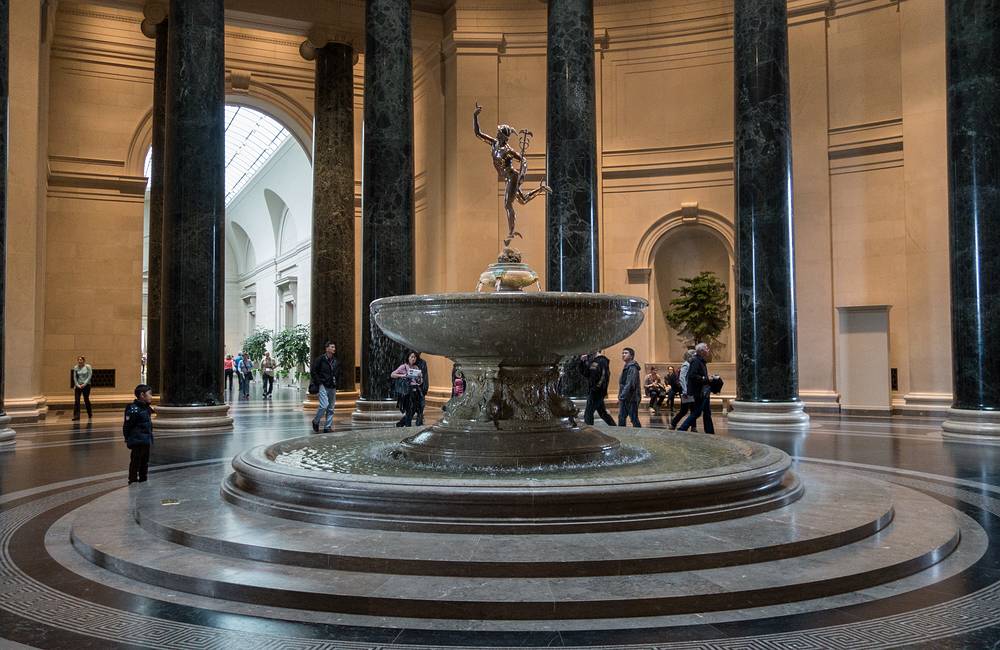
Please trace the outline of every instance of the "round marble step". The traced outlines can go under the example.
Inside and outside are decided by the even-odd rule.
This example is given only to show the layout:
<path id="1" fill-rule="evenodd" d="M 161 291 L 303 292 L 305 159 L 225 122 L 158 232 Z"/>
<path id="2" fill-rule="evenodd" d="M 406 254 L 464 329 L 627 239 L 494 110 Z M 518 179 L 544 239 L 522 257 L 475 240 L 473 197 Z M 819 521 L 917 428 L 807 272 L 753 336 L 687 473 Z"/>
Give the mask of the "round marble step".
<path id="1" fill-rule="evenodd" d="M 644 616 L 730 609 L 803 600 L 858 590 L 918 572 L 944 559 L 961 540 L 954 512 L 942 503 L 915 491 L 893 485 L 888 487 L 895 510 L 894 521 L 876 534 L 839 547 L 789 558 L 754 561 L 738 565 L 647 573 L 546 577 L 496 577 L 394 574 L 383 571 L 349 571 L 269 563 L 227 556 L 221 545 L 215 553 L 170 543 L 142 529 L 120 501 L 99 499 L 79 509 L 72 526 L 71 543 L 89 561 L 131 578 L 162 587 L 236 601 L 333 612 L 426 618 L 518 620 L 558 618 L 603 618 L 613 611 L 619 616 Z M 593 535 L 566 535 L 581 548 L 594 542 Z M 426 533 L 413 539 L 414 545 L 431 542 L 434 536 Z M 520 555 L 521 549 L 513 548 L 507 559 Z M 844 482 L 856 482 L 854 477 L 840 478 Z M 121 490 L 139 492 L 145 486 Z"/>
<path id="2" fill-rule="evenodd" d="M 233 459 L 234 472 L 222 483 L 222 498 L 244 509 L 298 521 L 385 530 L 502 534 L 575 533 L 669 527 L 736 518 L 783 507 L 802 496 L 802 484 L 790 469 L 790 456 L 773 447 L 735 438 L 649 429 L 630 429 L 619 432 L 624 458 L 630 455 L 634 462 L 560 465 L 506 471 L 502 468 L 470 470 L 411 463 L 392 456 L 401 437 L 418 433 L 420 428 L 402 429 L 391 428 L 302 437 L 250 449 Z"/>
<path id="3" fill-rule="evenodd" d="M 828 550 L 868 537 L 885 527 L 893 517 L 893 494 L 887 483 L 862 479 L 847 482 L 837 481 L 834 469 L 812 468 L 804 474 L 809 486 L 801 499 L 783 509 L 727 521 L 661 529 L 584 534 L 482 535 L 381 531 L 293 522 L 235 508 L 212 496 L 223 476 L 224 468 L 210 467 L 178 471 L 138 491 L 119 491 L 103 497 L 109 510 L 130 510 L 142 527 L 163 540 L 231 557 L 307 567 L 403 574 L 497 577 L 526 577 L 650 573 L 743 564 Z"/>

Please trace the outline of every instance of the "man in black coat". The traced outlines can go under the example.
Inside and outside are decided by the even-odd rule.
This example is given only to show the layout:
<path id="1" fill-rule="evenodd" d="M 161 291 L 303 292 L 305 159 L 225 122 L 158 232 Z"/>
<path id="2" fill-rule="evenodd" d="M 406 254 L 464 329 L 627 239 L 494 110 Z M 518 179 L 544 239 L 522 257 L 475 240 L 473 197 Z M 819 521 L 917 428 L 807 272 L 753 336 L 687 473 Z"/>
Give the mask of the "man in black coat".
<path id="1" fill-rule="evenodd" d="M 705 343 L 698 343 L 695 348 L 695 354 L 691 360 L 687 375 L 687 393 L 695 398 L 694 408 L 678 429 L 684 432 L 695 425 L 699 416 L 703 416 L 704 430 L 706 434 L 714 434 L 714 427 L 711 416 L 710 397 L 711 393 L 710 386 L 711 377 L 707 368 L 707 361 L 710 356 L 709 346 Z"/>
<path id="2" fill-rule="evenodd" d="M 140 384 L 134 390 L 135 400 L 125 408 L 123 428 L 123 434 L 127 447 L 131 450 L 128 478 L 128 485 L 137 482 L 145 482 L 147 479 L 150 450 L 153 441 L 152 422 L 152 391 L 148 385 Z"/>
<path id="3" fill-rule="evenodd" d="M 314 359 L 310 367 L 310 384 L 318 390 L 317 395 L 319 402 L 319 407 L 315 416 L 312 421 L 313 432 L 318 432 L 321 420 L 325 417 L 325 422 L 323 432 L 328 433 L 332 431 L 333 415 L 335 405 L 336 391 L 339 383 L 341 370 L 339 362 L 335 355 L 336 351 L 336 346 L 334 342 L 326 341 L 324 353 Z"/>
<path id="4" fill-rule="evenodd" d="M 599 351 L 595 354 L 580 356 L 579 370 L 588 381 L 588 391 L 584 417 L 585 424 L 594 425 L 594 411 L 609 425 L 614 426 L 614 420 L 607 411 L 605 405 L 605 399 L 607 395 L 610 375 L 609 359 Z"/>
<path id="5" fill-rule="evenodd" d="M 635 360 L 635 350 L 627 346 L 622 353 L 622 360 L 624 364 L 619 383 L 619 413 L 618 426 L 626 426 L 626 420 L 630 419 L 634 427 L 642 427 L 638 417 L 638 410 L 642 395 L 642 390 L 640 376 L 640 366 Z"/>

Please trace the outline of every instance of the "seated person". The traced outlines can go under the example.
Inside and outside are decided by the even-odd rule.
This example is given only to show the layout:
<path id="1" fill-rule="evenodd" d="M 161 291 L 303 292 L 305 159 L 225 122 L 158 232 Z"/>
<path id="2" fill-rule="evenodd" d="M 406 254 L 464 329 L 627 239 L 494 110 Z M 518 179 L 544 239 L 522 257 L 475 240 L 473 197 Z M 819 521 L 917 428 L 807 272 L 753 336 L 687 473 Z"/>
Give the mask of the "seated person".
<path id="1" fill-rule="evenodd" d="M 649 374 L 646 375 L 644 382 L 645 393 L 649 399 L 649 411 L 658 413 L 659 409 L 667 395 L 667 389 L 663 379 L 659 376 L 655 367 L 651 367 Z"/>

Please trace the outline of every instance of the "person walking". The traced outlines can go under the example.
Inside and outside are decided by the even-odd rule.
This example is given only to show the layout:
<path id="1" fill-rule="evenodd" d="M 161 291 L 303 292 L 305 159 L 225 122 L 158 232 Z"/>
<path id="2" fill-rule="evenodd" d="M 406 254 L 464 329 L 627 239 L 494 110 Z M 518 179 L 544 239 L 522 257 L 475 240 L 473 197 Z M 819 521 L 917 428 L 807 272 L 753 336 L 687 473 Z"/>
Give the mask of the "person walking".
<path id="1" fill-rule="evenodd" d="M 227 390 L 231 395 L 233 387 L 234 363 L 232 355 L 227 354 L 224 360 L 225 383 L 227 387 Z"/>
<path id="2" fill-rule="evenodd" d="M 411 426 L 418 402 L 422 394 L 423 374 L 418 364 L 418 353 L 409 351 L 406 361 L 393 371 L 390 376 L 394 379 L 406 382 L 406 390 L 401 392 L 399 399 L 400 404 L 404 416 L 396 423 L 396 427 L 407 427 Z"/>
<path id="3" fill-rule="evenodd" d="M 711 390 L 710 383 L 712 379 L 708 372 L 707 363 L 710 356 L 710 347 L 705 343 L 698 343 L 695 348 L 695 354 L 692 358 L 687 376 L 688 390 L 694 400 L 692 411 L 678 429 L 684 431 L 695 425 L 698 417 L 703 416 L 704 431 L 708 434 L 715 434 L 711 414 L 710 400 Z"/>
<path id="4" fill-rule="evenodd" d="M 323 432 L 328 433 L 332 431 L 336 395 L 336 391 L 340 381 L 341 369 L 339 361 L 336 357 L 336 344 L 331 341 L 326 341 L 324 352 L 315 358 L 310 367 L 310 383 L 317 388 L 317 393 L 319 404 L 316 414 L 312 421 L 313 432 L 319 432 L 321 422 L 323 422 Z"/>
<path id="5" fill-rule="evenodd" d="M 608 358 L 599 351 L 595 353 L 580 356 L 579 369 L 582 375 L 587 378 L 588 384 L 587 400 L 584 413 L 584 420 L 586 424 L 593 425 L 595 410 L 602 420 L 610 426 L 615 426 L 615 421 L 607 411 L 605 405 L 610 377 L 610 363 Z"/>
<path id="6" fill-rule="evenodd" d="M 624 364 L 619 382 L 619 407 L 618 426 L 626 426 L 626 420 L 630 419 L 634 427 L 642 427 L 638 417 L 638 410 L 642 394 L 640 380 L 640 366 L 635 360 L 635 350 L 627 346 L 622 353 L 622 360 Z"/>
<path id="7" fill-rule="evenodd" d="M 424 422 L 424 410 L 426 403 L 426 397 L 429 387 L 429 380 L 428 369 L 426 361 L 421 358 L 421 353 L 417 351 L 417 366 L 421 369 L 422 375 L 422 381 L 420 393 L 417 397 L 418 401 L 415 412 L 416 417 L 415 426 L 422 426 Z"/>
<path id="8" fill-rule="evenodd" d="M 687 376 L 689 371 L 691 358 L 695 355 L 694 349 L 688 349 L 683 356 L 684 361 L 678 374 L 678 383 L 680 391 L 681 400 L 681 406 L 679 411 L 671 420 L 670 429 L 675 430 L 678 424 L 690 411 L 694 401 L 693 397 L 688 394 L 687 385 Z M 693 431 L 697 432 L 696 426 Z"/>
<path id="9" fill-rule="evenodd" d="M 659 410 L 667 394 L 667 389 L 655 366 L 651 366 L 650 371 L 644 379 L 644 389 L 646 394 L 649 399 L 649 410 L 651 414 L 659 414 Z"/>
<path id="10" fill-rule="evenodd" d="M 150 449 L 153 442 L 152 407 L 152 390 L 147 384 L 138 384 L 134 390 L 135 400 L 124 409 L 123 435 L 127 447 L 130 451 L 130 460 L 128 472 L 128 484 L 139 482 L 145 482 L 147 478 Z"/>
<path id="11" fill-rule="evenodd" d="M 243 399 L 243 396 L 246 390 L 245 385 L 245 376 L 243 370 L 243 365 L 244 355 L 242 350 L 235 355 L 233 362 L 234 372 L 236 375 L 238 383 L 238 391 L 239 399 Z"/>
<path id="12" fill-rule="evenodd" d="M 93 372 L 91 366 L 87 363 L 84 356 L 78 356 L 77 363 L 72 369 L 72 374 L 74 390 L 74 409 L 72 419 L 74 422 L 80 420 L 81 414 L 81 396 L 83 397 L 88 417 L 92 419 L 92 409 L 90 399 L 91 385 Z"/>
<path id="13" fill-rule="evenodd" d="M 252 360 L 248 354 L 244 352 L 242 359 L 241 367 L 244 379 L 242 386 L 243 390 L 243 399 L 250 400 L 250 384 L 253 379 L 253 372 L 254 366 Z"/>
<path id="14" fill-rule="evenodd" d="M 262 391 L 263 395 L 263 399 L 270 399 L 273 392 L 275 374 L 277 367 L 277 361 L 271 356 L 269 351 L 265 351 L 261 364 L 261 369 L 263 386 Z"/>

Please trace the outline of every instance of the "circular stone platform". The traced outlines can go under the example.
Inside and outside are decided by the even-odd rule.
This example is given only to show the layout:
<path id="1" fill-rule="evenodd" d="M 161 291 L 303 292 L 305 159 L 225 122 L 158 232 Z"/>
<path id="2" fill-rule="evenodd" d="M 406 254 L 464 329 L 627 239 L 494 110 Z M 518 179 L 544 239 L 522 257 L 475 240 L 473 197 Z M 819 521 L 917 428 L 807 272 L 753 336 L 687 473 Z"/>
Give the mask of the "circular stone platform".
<path id="1" fill-rule="evenodd" d="M 918 491 L 834 469 L 811 467 L 801 472 L 808 489 L 797 501 L 781 509 L 728 520 L 654 529 L 573 534 L 476 534 L 378 530 L 305 523 L 255 513 L 223 503 L 215 492 L 224 468 L 211 466 L 176 471 L 151 483 L 114 490 L 73 512 L 70 537 L 74 549 L 94 564 L 145 584 L 262 606 L 381 617 L 407 617 L 442 620 L 524 621 L 642 617 L 741 609 L 845 594 L 916 574 L 948 557 L 962 540 L 957 515 L 950 507 Z"/>
<path id="2" fill-rule="evenodd" d="M 233 459 L 234 472 L 221 485 L 224 500 L 252 511 L 289 519 L 340 526 L 390 530 L 498 533 L 587 532 L 659 528 L 730 519 L 780 508 L 800 498 L 804 488 L 790 469 L 789 455 L 772 447 L 738 439 L 660 430 L 619 429 L 623 449 L 616 461 L 515 468 L 456 468 L 412 462 L 398 455 L 398 440 L 415 430 L 392 428 L 297 438 L 249 450 Z"/>

